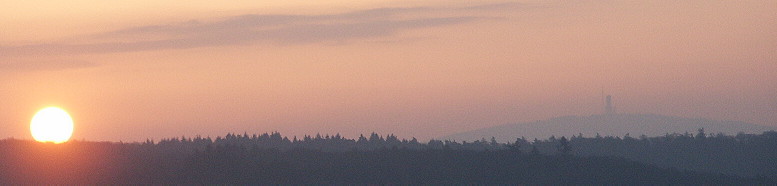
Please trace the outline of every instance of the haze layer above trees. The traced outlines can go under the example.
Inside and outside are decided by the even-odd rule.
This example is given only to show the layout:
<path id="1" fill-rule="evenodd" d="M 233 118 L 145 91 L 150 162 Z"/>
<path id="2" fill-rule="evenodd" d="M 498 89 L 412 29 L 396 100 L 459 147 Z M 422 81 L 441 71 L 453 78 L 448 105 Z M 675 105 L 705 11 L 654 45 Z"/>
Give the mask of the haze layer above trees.
<path id="1" fill-rule="evenodd" d="M 694 132 L 698 129 L 703 128 L 709 133 L 722 133 L 730 135 L 734 135 L 741 132 L 750 134 L 763 132 L 777 129 L 777 128 L 736 121 L 721 121 L 698 118 L 687 118 L 648 114 L 610 114 L 606 115 L 576 116 L 567 116 L 532 122 L 502 125 L 454 134 L 439 138 L 460 141 L 464 140 L 473 141 L 478 139 L 494 137 L 501 142 L 512 141 L 516 138 L 525 137 L 530 139 L 537 138 L 547 138 L 552 135 L 561 136 L 568 136 L 582 134 L 586 136 L 594 136 L 598 134 L 602 136 L 623 136 L 629 134 L 633 136 L 645 135 L 652 137 L 675 133 Z"/>

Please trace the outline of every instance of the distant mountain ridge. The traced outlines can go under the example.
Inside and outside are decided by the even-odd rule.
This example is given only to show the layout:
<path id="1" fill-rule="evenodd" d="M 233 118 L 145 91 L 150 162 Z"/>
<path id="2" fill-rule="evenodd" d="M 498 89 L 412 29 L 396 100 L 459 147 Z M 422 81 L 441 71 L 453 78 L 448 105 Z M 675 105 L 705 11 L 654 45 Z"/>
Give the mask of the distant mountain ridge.
<path id="1" fill-rule="evenodd" d="M 738 121 L 722 121 L 697 118 L 688 118 L 650 114 L 610 114 L 606 115 L 576 116 L 566 116 L 531 122 L 502 125 L 463 132 L 438 138 L 444 140 L 471 141 L 495 137 L 498 142 L 513 142 L 516 138 L 525 137 L 528 141 L 535 138 L 543 139 L 553 136 L 569 136 L 581 134 L 588 137 L 592 137 L 598 134 L 602 136 L 624 136 L 628 134 L 633 137 L 637 137 L 643 134 L 647 136 L 657 136 L 674 133 L 695 133 L 699 128 L 703 128 L 707 134 L 713 134 L 722 133 L 730 135 L 734 135 L 740 132 L 747 133 L 759 133 L 772 130 L 777 130 L 775 127 L 764 126 Z"/>

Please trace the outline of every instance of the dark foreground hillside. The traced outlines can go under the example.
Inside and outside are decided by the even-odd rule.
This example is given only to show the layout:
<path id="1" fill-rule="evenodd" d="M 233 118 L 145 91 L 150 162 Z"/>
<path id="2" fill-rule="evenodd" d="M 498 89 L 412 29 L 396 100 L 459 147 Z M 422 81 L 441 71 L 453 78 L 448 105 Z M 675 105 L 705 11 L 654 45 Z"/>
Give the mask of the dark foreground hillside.
<path id="1" fill-rule="evenodd" d="M 201 149 L 177 145 L 153 144 L 133 144 L 82 142 L 75 141 L 62 144 L 45 144 L 21 140 L 2 140 L 0 146 L 0 184 L 6 185 L 31 184 L 216 184 L 220 183 L 235 184 L 464 184 L 469 183 L 492 184 L 695 184 L 775 184 L 766 178 L 748 178 L 665 169 L 616 158 L 529 154 L 507 148 L 500 150 L 464 150 L 445 147 L 441 149 L 423 148 L 418 149 L 402 148 L 384 148 L 369 150 L 354 149 L 346 151 L 328 152 L 298 148 L 282 150 L 275 148 L 259 148 L 252 146 L 212 143 Z"/>

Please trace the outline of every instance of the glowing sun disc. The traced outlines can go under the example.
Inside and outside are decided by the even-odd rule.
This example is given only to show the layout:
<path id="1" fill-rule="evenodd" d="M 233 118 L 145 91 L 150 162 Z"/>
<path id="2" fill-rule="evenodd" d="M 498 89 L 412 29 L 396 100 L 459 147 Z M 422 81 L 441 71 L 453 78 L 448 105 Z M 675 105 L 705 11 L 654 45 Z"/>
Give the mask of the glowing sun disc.
<path id="1" fill-rule="evenodd" d="M 37 112 L 32 119 L 30 126 L 32 136 L 36 141 L 43 142 L 63 143 L 69 140 L 73 131 L 73 121 L 69 114 L 62 109 L 55 107 L 47 107 Z"/>

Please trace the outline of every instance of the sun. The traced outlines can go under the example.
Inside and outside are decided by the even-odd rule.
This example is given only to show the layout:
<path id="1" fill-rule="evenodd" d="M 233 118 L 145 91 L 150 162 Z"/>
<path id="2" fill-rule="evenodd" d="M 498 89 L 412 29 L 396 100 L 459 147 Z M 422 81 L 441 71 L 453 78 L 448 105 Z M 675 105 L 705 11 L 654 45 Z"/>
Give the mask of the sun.
<path id="1" fill-rule="evenodd" d="M 30 128 L 32 136 L 36 141 L 43 142 L 63 143 L 69 140 L 73 131 L 73 121 L 69 114 L 65 110 L 55 107 L 47 107 L 37 112 L 31 120 Z"/>

